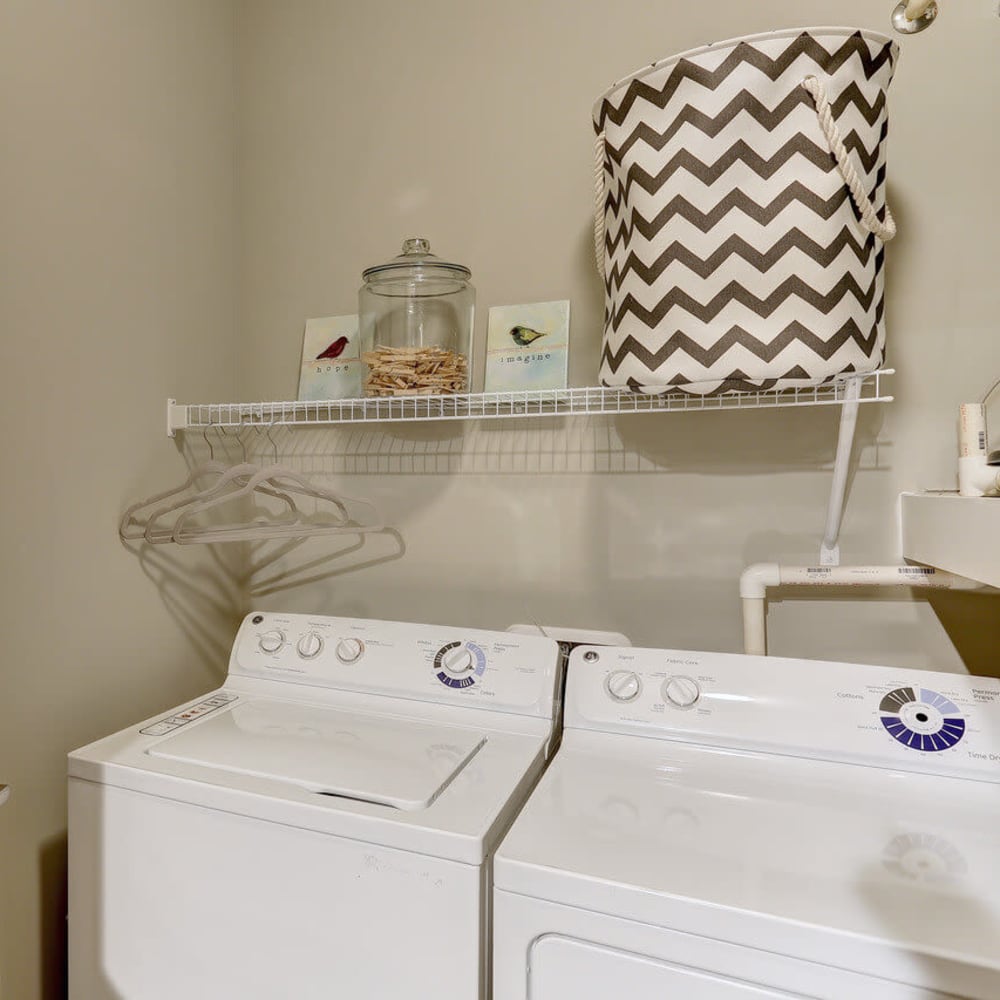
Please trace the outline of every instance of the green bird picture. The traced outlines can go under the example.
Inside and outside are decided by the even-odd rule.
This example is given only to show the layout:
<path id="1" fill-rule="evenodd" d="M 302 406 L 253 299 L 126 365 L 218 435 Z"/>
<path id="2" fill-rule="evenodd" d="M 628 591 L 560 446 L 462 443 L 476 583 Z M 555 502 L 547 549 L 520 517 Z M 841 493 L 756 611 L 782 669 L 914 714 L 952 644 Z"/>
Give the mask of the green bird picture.
<path id="1" fill-rule="evenodd" d="M 540 338 L 546 336 L 546 332 L 541 332 L 526 326 L 518 325 L 511 328 L 509 332 L 512 339 L 518 346 L 525 347 L 529 346 Z"/>

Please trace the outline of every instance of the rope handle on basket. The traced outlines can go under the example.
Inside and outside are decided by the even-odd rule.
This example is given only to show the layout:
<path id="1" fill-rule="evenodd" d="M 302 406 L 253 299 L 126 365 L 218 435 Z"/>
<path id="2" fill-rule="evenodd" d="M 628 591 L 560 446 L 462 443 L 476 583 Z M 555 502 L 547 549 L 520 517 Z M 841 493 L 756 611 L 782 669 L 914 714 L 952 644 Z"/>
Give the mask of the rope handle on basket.
<path id="1" fill-rule="evenodd" d="M 819 123 L 837 162 L 838 168 L 861 217 L 862 224 L 878 238 L 884 242 L 892 240 L 897 234 L 897 226 L 888 205 L 885 206 L 885 221 L 880 220 L 872 203 L 865 192 L 863 183 L 852 163 L 835 121 L 822 83 L 816 76 L 806 76 L 801 85 L 811 96 L 815 105 Z M 605 277 L 604 259 L 605 227 L 605 191 L 604 182 L 605 134 L 601 132 L 597 135 L 594 146 L 594 181 L 595 199 L 594 232 L 595 258 L 600 276 Z"/>
<path id="2" fill-rule="evenodd" d="M 605 142 L 605 135 L 602 131 L 596 138 L 594 148 L 594 174 L 595 196 L 594 231 L 595 257 L 598 271 L 602 278 L 605 278 L 604 259 L 605 225 L 605 199 L 604 176 Z"/>
<path id="3" fill-rule="evenodd" d="M 867 196 L 862 181 L 852 163 L 833 116 L 824 86 L 816 76 L 806 76 L 801 85 L 811 96 L 815 105 L 820 126 L 830 146 L 844 181 L 848 188 L 865 228 L 885 243 L 891 240 L 897 235 L 897 226 L 888 205 L 885 206 L 885 221 L 880 220 L 872 203 Z"/>

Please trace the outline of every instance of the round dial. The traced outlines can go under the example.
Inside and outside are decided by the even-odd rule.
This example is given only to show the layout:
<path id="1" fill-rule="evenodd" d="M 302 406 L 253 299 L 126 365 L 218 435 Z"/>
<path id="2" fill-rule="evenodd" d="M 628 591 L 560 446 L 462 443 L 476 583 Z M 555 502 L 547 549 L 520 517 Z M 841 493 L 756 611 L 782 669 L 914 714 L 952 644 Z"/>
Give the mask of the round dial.
<path id="1" fill-rule="evenodd" d="M 949 750 L 962 740 L 966 731 L 966 721 L 959 709 L 952 701 L 940 693 L 927 689 L 915 687 L 904 687 L 893 690 L 884 696 L 879 705 L 880 720 L 888 733 L 897 741 L 910 749 L 926 752 L 938 752 Z"/>
<path id="2" fill-rule="evenodd" d="M 279 630 L 271 630 L 264 633 L 259 637 L 258 644 L 260 649 L 266 653 L 274 653 L 280 650 L 285 644 L 285 636 L 283 632 Z"/>
<path id="3" fill-rule="evenodd" d="M 701 695 L 700 685 L 691 677 L 680 675 L 669 677 L 663 684 L 662 692 L 665 701 L 678 708 L 690 708 L 698 701 Z"/>
<path id="4" fill-rule="evenodd" d="M 347 664 L 357 662 L 363 654 L 364 650 L 364 645 L 362 641 L 356 638 L 350 637 L 346 637 L 339 640 L 336 646 L 335 652 L 338 659 L 343 663 Z"/>
<path id="5" fill-rule="evenodd" d="M 605 687 L 608 694 L 615 701 L 625 703 L 635 700 L 641 692 L 641 680 L 635 672 L 623 670 L 610 673 L 605 682 Z"/>
<path id="6" fill-rule="evenodd" d="M 302 636 L 298 641 L 296 647 L 299 656 L 305 659 L 311 659 L 317 656 L 321 651 L 323 647 L 323 641 L 320 635 L 314 632 L 309 632 Z"/>
<path id="7" fill-rule="evenodd" d="M 453 641 L 441 647 L 434 656 L 433 667 L 436 678 L 447 687 L 456 690 L 464 690 L 472 687 L 481 681 L 487 667 L 486 652 L 475 643 L 470 641 L 465 642 Z"/>
<path id="8" fill-rule="evenodd" d="M 440 665 L 449 675 L 457 677 L 467 674 L 473 669 L 474 663 L 473 653 L 467 648 L 459 646 L 443 651 L 440 660 Z"/>

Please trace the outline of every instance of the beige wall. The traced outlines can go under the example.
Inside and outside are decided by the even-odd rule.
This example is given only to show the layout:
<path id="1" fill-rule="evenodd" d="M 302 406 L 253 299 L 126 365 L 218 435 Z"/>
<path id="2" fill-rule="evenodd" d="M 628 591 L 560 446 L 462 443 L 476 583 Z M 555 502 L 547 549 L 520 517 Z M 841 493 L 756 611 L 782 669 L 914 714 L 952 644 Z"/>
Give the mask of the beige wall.
<path id="1" fill-rule="evenodd" d="M 361 268 L 396 252 L 402 236 L 427 235 L 438 252 L 471 265 L 478 290 L 480 345 L 488 305 L 569 297 L 573 309 L 571 383 L 594 384 L 602 293 L 591 260 L 591 101 L 613 80 L 643 63 L 710 40 L 782 26 L 843 22 L 888 31 L 891 0 L 745 0 L 618 2 L 395 3 L 245 2 L 237 6 L 240 393 L 244 399 L 294 398 L 303 319 L 354 311 Z M 741 644 L 736 579 L 756 559 L 815 562 L 828 492 L 838 413 L 816 410 L 452 426 L 302 434 L 282 438 L 311 469 L 335 472 L 345 489 L 376 496 L 405 541 L 405 555 L 391 539 L 372 539 L 362 552 L 338 556 L 331 545 L 312 546 L 334 574 L 321 582 L 258 595 L 259 605 L 498 625 L 514 620 L 615 627 L 644 643 L 736 650 Z M 890 189 L 903 234 L 890 248 L 890 346 L 896 404 L 862 410 L 857 465 L 842 543 L 844 561 L 896 560 L 895 503 L 900 490 L 953 485 L 955 408 L 999 374 L 996 169 L 1000 136 L 992 127 L 1000 75 L 1000 24 L 993 0 L 942 0 L 943 14 L 933 31 L 906 40 L 891 99 Z M 928 604 L 895 598 L 876 600 L 783 601 L 771 609 L 774 652 L 958 669 L 966 667 L 995 670 L 986 645 L 1000 638 L 996 603 L 971 596 L 937 601 L 947 631 Z M 290 572 L 306 559 L 300 549 L 284 561 Z"/>
<path id="2" fill-rule="evenodd" d="M 205 0 L 3 0 L 0 4 L 0 415 L 4 431 L 2 491 L 3 635 L 0 681 L 0 780 L 13 786 L 12 799 L 0 809 L 0 994 L 7 1000 L 63 996 L 65 824 L 65 752 L 215 684 L 233 628 L 233 598 L 220 570 L 197 552 L 139 560 L 118 542 L 115 517 L 126 501 L 176 480 L 185 467 L 163 433 L 165 397 L 212 397 L 235 391 L 233 325 L 232 4 Z M 214 607 L 192 589 L 193 581 L 216 598 Z"/>
<path id="3" fill-rule="evenodd" d="M 162 434 L 163 399 L 293 398 L 304 318 L 354 310 L 360 268 L 393 253 L 403 235 L 427 234 L 442 253 L 471 264 L 479 291 L 481 340 L 487 305 L 562 297 L 573 300 L 573 384 L 594 381 L 602 294 L 590 261 L 590 102 L 610 81 L 642 63 L 709 39 L 785 25 L 839 21 L 885 29 L 892 0 L 659 2 L 365 3 L 174 0 L 0 1 L 0 335 L 8 466 L 3 488 L 4 664 L 0 709 L 0 779 L 15 787 L 0 816 L 0 973 L 4 998 L 59 997 L 62 977 L 65 751 L 209 687 L 217 678 L 242 604 L 240 553 L 156 552 L 138 558 L 117 543 L 114 515 L 131 499 L 177 479 L 183 464 Z M 736 650 L 740 640 L 735 581 L 744 564 L 760 559 L 814 560 L 826 500 L 837 413 L 812 411 L 415 427 L 281 435 L 289 460 L 376 499 L 400 535 L 374 538 L 357 550 L 327 542 L 300 547 L 255 575 L 258 605 L 499 626 L 525 619 L 625 629 L 639 642 Z M 900 489 L 953 483 L 953 411 L 1000 371 L 995 177 L 1000 141 L 993 128 L 1000 30 L 993 0 L 941 0 L 946 11 L 932 33 L 907 41 L 892 97 L 891 189 L 904 234 L 891 249 L 890 331 L 896 405 L 866 410 L 843 546 L 847 560 L 894 559 L 894 501 Z M 996 671 L 984 650 L 999 637 L 995 604 L 962 596 L 929 605 L 901 600 L 782 602 L 771 613 L 775 652 Z M 296 586 L 266 582 L 279 569 L 296 574 Z"/>

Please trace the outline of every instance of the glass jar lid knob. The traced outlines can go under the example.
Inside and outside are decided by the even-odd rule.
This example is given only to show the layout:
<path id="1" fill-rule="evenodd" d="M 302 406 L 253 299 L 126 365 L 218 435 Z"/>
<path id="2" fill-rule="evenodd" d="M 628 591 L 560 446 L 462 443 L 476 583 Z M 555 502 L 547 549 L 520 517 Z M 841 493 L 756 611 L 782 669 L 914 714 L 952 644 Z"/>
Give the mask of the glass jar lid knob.
<path id="1" fill-rule="evenodd" d="M 403 241 L 402 252 L 405 255 L 415 255 L 413 254 L 425 255 L 430 254 L 430 242 L 426 238 L 409 238 Z"/>
<path id="2" fill-rule="evenodd" d="M 404 239 L 401 253 L 387 262 L 367 268 L 362 273 L 363 279 L 368 280 L 377 276 L 381 280 L 385 279 L 392 280 L 415 275 L 427 276 L 432 275 L 456 277 L 466 280 L 470 277 L 470 270 L 462 265 L 445 262 L 431 252 L 429 239 L 421 237 Z"/>

